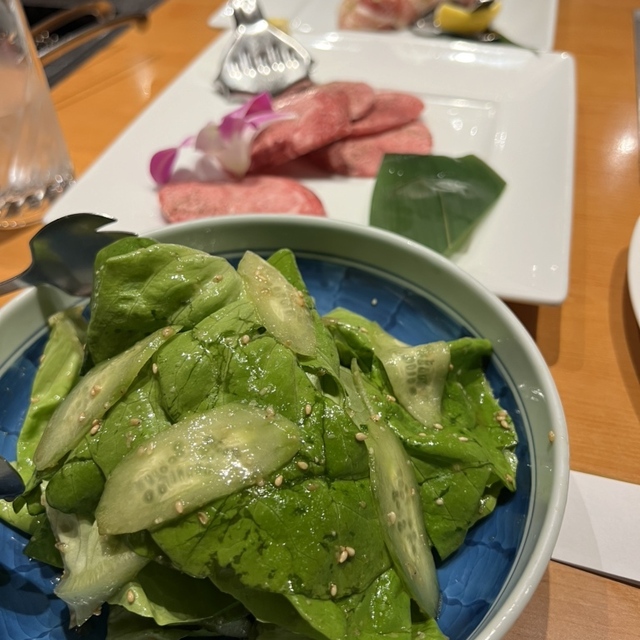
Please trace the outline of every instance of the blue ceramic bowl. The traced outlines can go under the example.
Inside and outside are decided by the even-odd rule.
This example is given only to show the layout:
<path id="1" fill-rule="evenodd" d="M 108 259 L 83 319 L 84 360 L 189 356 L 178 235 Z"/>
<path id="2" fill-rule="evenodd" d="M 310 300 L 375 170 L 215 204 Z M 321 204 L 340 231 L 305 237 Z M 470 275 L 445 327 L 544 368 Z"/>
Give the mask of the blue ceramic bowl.
<path id="1" fill-rule="evenodd" d="M 492 514 L 472 529 L 461 549 L 437 568 L 444 599 L 439 624 L 451 640 L 501 638 L 520 614 L 543 575 L 557 537 L 566 500 L 569 473 L 567 433 L 562 408 L 552 377 L 530 335 L 502 302 L 449 261 L 415 243 L 380 230 L 322 219 L 259 215 L 232 217 L 173 226 L 151 234 L 158 240 L 183 244 L 234 259 L 247 249 L 266 253 L 284 247 L 292 249 L 321 314 L 341 305 L 376 321 L 394 336 L 408 344 L 470 336 L 488 337 L 495 349 L 487 374 L 496 395 L 512 416 L 519 436 L 517 492 L 503 500 Z M 52 312 L 70 304 L 74 300 L 54 290 L 30 290 L 0 311 L 0 455 L 14 459 L 16 437 L 29 401 L 30 386 L 45 339 L 45 318 Z M 57 577 L 56 571 L 27 559 L 22 553 L 25 537 L 0 523 L 0 636 L 20 640 L 45 638 L 49 640 L 76 637 L 69 629 L 66 608 L 52 593 Z M 104 621 L 97 618 L 81 637 L 98 640 L 104 637 Z M 552 443 L 548 436 L 550 430 L 556 434 Z"/>

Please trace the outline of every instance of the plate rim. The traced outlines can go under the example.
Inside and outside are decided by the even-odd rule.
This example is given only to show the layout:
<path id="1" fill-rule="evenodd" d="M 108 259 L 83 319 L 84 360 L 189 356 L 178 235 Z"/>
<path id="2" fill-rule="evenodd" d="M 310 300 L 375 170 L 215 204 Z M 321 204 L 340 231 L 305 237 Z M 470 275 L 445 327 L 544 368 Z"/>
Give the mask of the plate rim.
<path id="1" fill-rule="evenodd" d="M 151 206 L 151 192 L 155 194 L 153 185 L 146 171 L 146 164 L 151 155 L 149 151 L 134 151 L 145 166 L 137 168 L 133 195 L 125 199 L 109 190 L 109 197 L 100 188 L 125 152 L 130 156 L 132 143 L 144 140 L 145 150 L 151 143 L 149 130 L 155 119 L 177 101 L 183 90 L 195 92 L 202 98 L 202 83 L 208 80 L 212 66 L 227 43 L 223 35 L 206 48 L 175 80 L 160 93 L 98 158 L 77 182 L 53 204 L 45 219 L 49 221 L 77 210 L 90 210 L 99 206 L 115 208 L 115 204 L 127 210 L 133 227 L 127 230 L 148 230 L 168 225 L 162 219 L 156 197 Z M 568 296 L 573 217 L 576 113 L 575 62 L 571 54 L 564 52 L 542 52 L 537 54 L 502 45 L 472 44 L 466 43 L 465 48 L 487 55 L 508 59 L 530 55 L 533 62 L 540 59 L 557 61 L 553 72 L 562 72 L 570 84 L 562 103 L 563 125 L 567 137 L 563 139 L 562 159 L 559 168 L 563 175 L 562 190 L 558 192 L 562 207 L 560 226 L 548 232 L 561 240 L 545 272 L 545 281 L 541 282 L 539 272 L 517 282 L 491 282 L 491 273 L 508 272 L 504 263 L 485 270 L 483 256 L 479 254 L 472 258 L 479 266 L 475 276 L 484 281 L 498 295 L 504 299 L 531 304 L 560 305 Z M 414 46 L 434 51 L 453 51 L 457 44 L 445 41 L 429 41 L 413 38 Z M 340 37 L 372 39 L 383 37 L 377 34 L 370 36 L 352 32 L 342 32 Z M 528 261 L 521 266 L 521 273 L 531 273 L 536 266 Z M 96 202 L 94 191 L 109 199 L 105 203 Z M 538 239 L 535 246 L 544 247 L 543 239 Z M 497 255 L 496 246 L 485 247 Z M 156 149 L 164 143 L 158 142 L 152 149 Z M 140 204 L 148 211 L 139 212 Z M 468 270 L 474 275 L 474 268 L 472 264 Z M 510 244 L 518 239 L 506 238 Z M 317 39 L 318 35 L 311 34 L 309 38 Z M 118 211 L 110 211 L 111 215 L 117 216 Z M 179 105 L 170 111 L 179 111 Z M 465 255 L 459 259 L 464 263 Z"/>

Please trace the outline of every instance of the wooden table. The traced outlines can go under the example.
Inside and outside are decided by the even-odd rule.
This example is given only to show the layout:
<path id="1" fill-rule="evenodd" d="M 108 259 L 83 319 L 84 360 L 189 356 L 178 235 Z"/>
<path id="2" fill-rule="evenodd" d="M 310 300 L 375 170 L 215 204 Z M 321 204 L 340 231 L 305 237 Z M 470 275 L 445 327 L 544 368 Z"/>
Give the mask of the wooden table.
<path id="1" fill-rule="evenodd" d="M 578 98 L 574 222 L 570 291 L 566 302 L 560 307 L 511 306 L 535 338 L 552 372 L 562 398 L 570 431 L 571 467 L 576 470 L 640 484 L 640 334 L 628 296 L 626 266 L 630 236 L 640 211 L 640 182 L 633 45 L 632 12 L 639 0 L 559 0 L 556 49 L 570 52 L 576 58 Z M 209 0 L 167 0 L 156 9 L 145 32 L 129 31 L 52 91 L 79 176 L 125 128 L 218 33 L 205 25 L 217 2 Z M 525 612 L 508 635 L 508 640 L 628 640 L 640 638 L 640 589 L 552 562 Z M 28 261 L 27 241 L 36 229 L 0 233 L 0 278 L 7 278 L 24 268 Z M 0 305 L 11 297 L 3 296 Z"/>

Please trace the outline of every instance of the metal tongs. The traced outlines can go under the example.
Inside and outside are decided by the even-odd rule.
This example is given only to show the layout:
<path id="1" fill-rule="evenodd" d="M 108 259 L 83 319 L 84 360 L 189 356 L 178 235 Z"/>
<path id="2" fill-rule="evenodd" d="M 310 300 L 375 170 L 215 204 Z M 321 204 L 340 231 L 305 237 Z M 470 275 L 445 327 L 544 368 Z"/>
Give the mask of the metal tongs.
<path id="1" fill-rule="evenodd" d="M 257 94 L 265 92 L 275 95 L 309 76 L 312 60 L 310 54 L 299 42 L 271 24 L 264 18 L 256 0 L 231 0 L 229 6 L 233 11 L 236 24 L 234 39 L 223 60 L 216 84 L 220 92 L 228 96 L 232 94 Z"/>
<path id="2" fill-rule="evenodd" d="M 43 227 L 34 235 L 29 243 L 32 261 L 27 269 L 13 278 L 0 283 L 0 296 L 28 286 L 45 285 L 53 286 L 73 296 L 88 296 L 92 290 L 94 261 L 99 251 L 116 240 L 134 235 L 128 232 L 107 230 L 99 232 L 101 227 L 116 221 L 110 217 L 89 213 L 80 213 L 65 216 L 51 222 Z"/>

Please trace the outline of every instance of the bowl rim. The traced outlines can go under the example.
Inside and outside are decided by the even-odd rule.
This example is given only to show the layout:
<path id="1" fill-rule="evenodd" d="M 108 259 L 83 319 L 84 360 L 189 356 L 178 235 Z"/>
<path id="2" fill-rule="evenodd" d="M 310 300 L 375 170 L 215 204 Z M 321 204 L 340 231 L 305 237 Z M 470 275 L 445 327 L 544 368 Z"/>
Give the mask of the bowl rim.
<path id="1" fill-rule="evenodd" d="M 480 624 L 467 640 L 496 640 L 503 637 L 522 613 L 542 579 L 550 560 L 559 534 L 567 499 L 569 482 L 569 449 L 567 427 L 561 401 L 552 375 L 532 336 L 509 307 L 483 285 L 448 259 L 426 247 L 389 231 L 342 221 L 311 217 L 271 214 L 247 214 L 247 215 L 205 219 L 175 224 L 143 234 L 163 242 L 181 243 L 190 237 L 211 252 L 241 253 L 247 247 L 237 246 L 225 250 L 226 237 L 244 237 L 250 232 L 262 246 L 252 245 L 250 249 L 264 251 L 282 248 L 286 243 L 276 241 L 283 232 L 293 230 L 299 239 L 308 238 L 308 248 L 325 238 L 340 240 L 338 248 L 323 246 L 315 253 L 340 257 L 360 265 L 360 259 L 344 255 L 351 248 L 359 255 L 367 244 L 388 249 L 395 255 L 403 254 L 423 265 L 428 265 L 444 276 L 457 282 L 491 314 L 509 329 L 529 360 L 529 364 L 539 382 L 555 435 L 552 457 L 552 483 L 542 522 L 538 529 L 530 556 L 521 574 L 510 586 L 508 597 L 504 598 L 504 586 Z M 33 328 L 47 314 L 46 309 L 70 306 L 80 300 L 48 287 L 38 288 L 31 287 L 0 308 L 0 324 L 17 317 L 35 306 L 43 311 L 39 318 L 30 318 L 27 324 Z M 0 364 L 11 360 L 10 335 L 0 345 Z M 371 267 L 380 270 L 379 256 L 374 255 L 364 261 Z M 426 289 L 417 274 L 413 283 L 420 289 Z M 219 234 L 223 242 L 210 234 Z M 495 345 L 498 355 L 502 345 Z M 536 480 L 532 474 L 532 488 Z M 393 275 L 395 266 L 388 270 Z M 22 326 L 21 333 L 29 330 Z M 517 555 L 513 567 L 518 563 Z M 508 577 L 505 585 L 513 578 Z"/>

